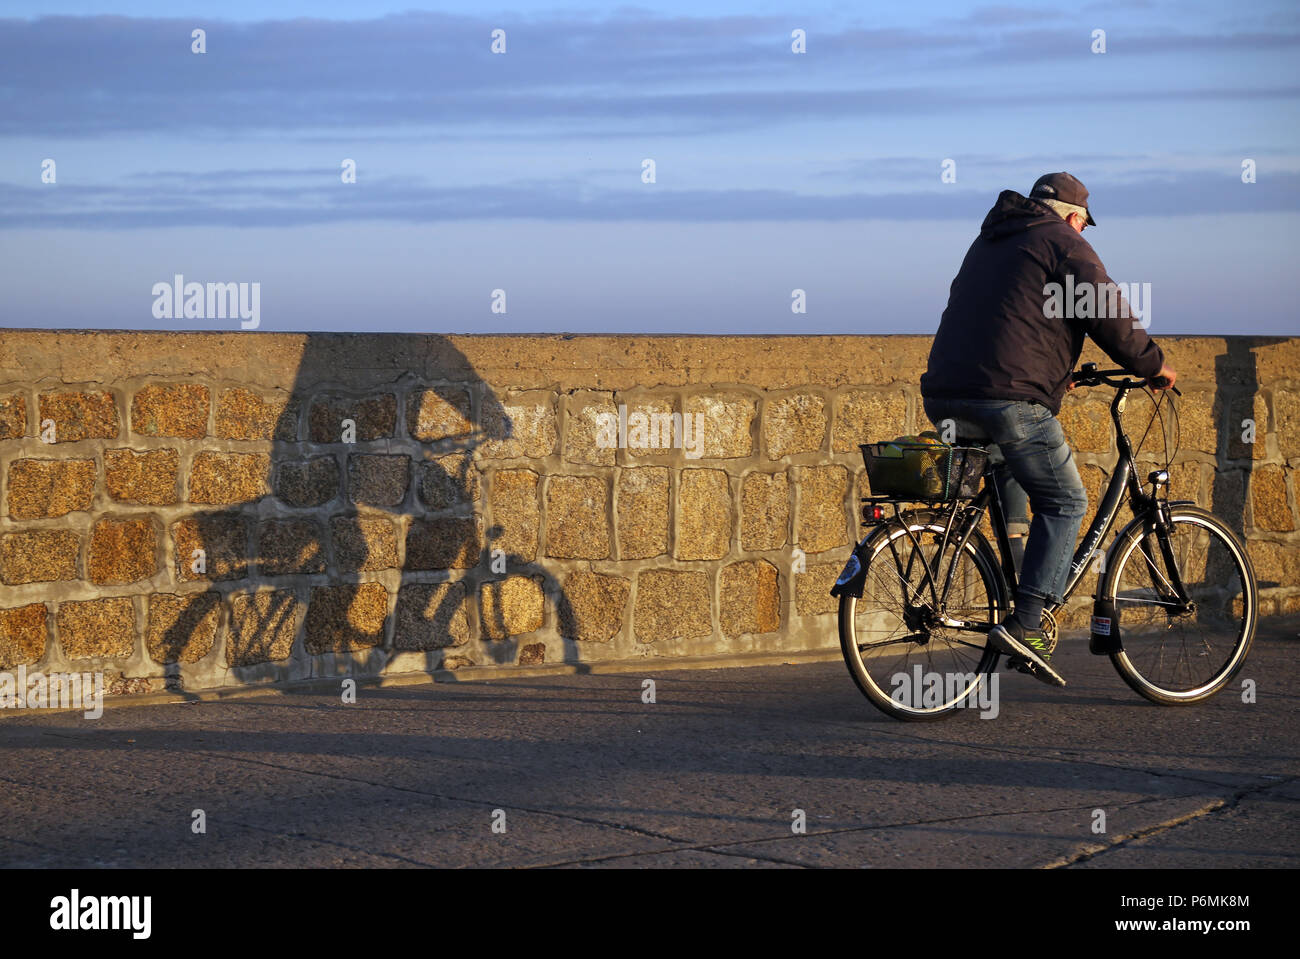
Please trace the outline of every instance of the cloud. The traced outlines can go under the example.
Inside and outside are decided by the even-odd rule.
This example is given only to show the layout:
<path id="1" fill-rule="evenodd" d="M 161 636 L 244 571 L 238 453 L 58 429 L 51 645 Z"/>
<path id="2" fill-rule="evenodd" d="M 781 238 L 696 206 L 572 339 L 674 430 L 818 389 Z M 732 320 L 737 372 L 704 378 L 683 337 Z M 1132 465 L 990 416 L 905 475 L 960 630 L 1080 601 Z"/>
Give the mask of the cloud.
<path id="1" fill-rule="evenodd" d="M 977 8 L 956 22 L 966 25 L 981 26 L 1002 26 L 1047 20 L 1060 20 L 1064 15 L 1058 10 L 1032 8 L 1010 5 L 990 5 Z"/>
<path id="2" fill-rule="evenodd" d="M 22 187 L 0 183 L 0 229 L 42 228 L 123 229 L 196 226 L 287 227 L 336 222 L 382 221 L 410 223 L 480 220 L 739 222 L 761 220 L 830 221 L 859 220 L 964 220 L 976 227 L 998 193 L 935 184 L 933 189 L 878 193 L 851 192 L 832 195 L 809 195 L 786 189 L 719 189 L 673 190 L 646 185 L 620 190 L 596 189 L 580 178 L 466 187 L 443 187 L 392 176 L 356 186 L 339 184 L 336 170 L 316 179 L 303 176 L 288 184 L 258 185 L 235 175 L 226 186 L 213 181 L 211 174 L 169 177 L 158 185 L 117 184 L 80 187 Z M 1116 181 L 1092 178 L 1087 180 L 1098 215 L 1106 218 L 1264 212 L 1300 210 L 1300 174 L 1273 174 L 1247 186 L 1235 174 L 1190 173 Z"/>
<path id="3" fill-rule="evenodd" d="M 789 18 L 746 16 L 704 18 L 660 17 L 634 12 L 598 20 L 567 16 L 507 21 L 507 54 L 492 55 L 489 35 L 499 20 L 421 12 L 348 22 L 302 19 L 239 24 L 201 19 L 51 18 L 0 21 L 0 135 L 87 137 L 146 133 L 312 135 L 340 129 L 385 135 L 419 129 L 447 136 L 478 128 L 491 137 L 507 125 L 548 139 L 582 129 L 620 136 L 653 124 L 658 132 L 729 130 L 810 119 L 931 114 L 957 117 L 977 108 L 1000 109 L 1015 101 L 1017 83 L 949 85 L 935 74 L 936 64 L 1012 69 L 1074 51 L 1087 56 L 1086 34 L 1072 29 L 1044 29 L 1021 7 L 985 7 L 970 15 L 991 23 L 1031 22 L 1030 28 L 996 32 L 937 28 L 810 30 L 808 55 L 789 52 Z M 1300 44 L 1300 32 L 1111 35 L 1111 45 L 1130 54 L 1284 51 Z M 1091 92 L 1090 102 L 1296 98 L 1300 91 L 1293 83 L 1224 90 L 1217 86 L 1180 87 L 1174 74 L 1163 88 Z M 198 25 L 207 31 L 205 55 L 190 52 L 190 32 Z M 1051 91 L 1050 78 L 1037 77 L 1038 90 Z"/>

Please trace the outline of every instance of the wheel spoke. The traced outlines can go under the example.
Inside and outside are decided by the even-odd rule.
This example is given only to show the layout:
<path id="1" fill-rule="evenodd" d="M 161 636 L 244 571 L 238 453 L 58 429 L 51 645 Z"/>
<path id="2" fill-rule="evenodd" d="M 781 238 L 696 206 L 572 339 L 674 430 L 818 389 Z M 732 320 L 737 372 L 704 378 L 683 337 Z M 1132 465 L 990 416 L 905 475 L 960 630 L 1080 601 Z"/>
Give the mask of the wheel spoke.
<path id="1" fill-rule="evenodd" d="M 1243 548 L 1212 514 L 1195 508 L 1176 510 L 1169 531 L 1170 554 L 1177 568 L 1160 566 L 1167 561 L 1154 533 L 1135 539 L 1121 549 L 1109 582 L 1124 651 L 1112 658 L 1127 683 L 1143 695 L 1160 703 L 1195 702 L 1223 688 L 1244 659 L 1254 631 L 1256 589 Z M 1185 604 L 1177 601 L 1171 579 L 1182 581 L 1190 600 Z"/>
<path id="2" fill-rule="evenodd" d="M 906 534 L 898 526 L 890 531 L 891 539 L 877 548 L 868 560 L 862 598 L 845 598 L 841 606 L 842 630 L 847 630 L 844 647 L 851 671 L 868 698 L 883 710 L 899 718 L 930 718 L 948 714 L 984 681 L 980 665 L 990 668 L 996 657 L 987 650 L 987 630 L 1000 611 L 1001 586 L 995 558 L 981 538 L 984 553 L 977 555 L 973 541 L 967 544 L 946 585 L 935 577 L 945 576 L 955 543 L 949 542 L 941 556 L 936 542 L 926 542 L 943 527 L 923 527 Z M 943 690 L 940 702 L 915 698 L 923 692 L 898 683 L 899 673 L 912 678 L 918 665 L 926 678 L 936 673 Z M 982 631 L 943 626 L 939 613 L 950 620 L 984 625 Z M 934 597 L 947 596 L 947 608 L 935 611 Z M 892 699 L 896 689 L 902 702 Z"/>

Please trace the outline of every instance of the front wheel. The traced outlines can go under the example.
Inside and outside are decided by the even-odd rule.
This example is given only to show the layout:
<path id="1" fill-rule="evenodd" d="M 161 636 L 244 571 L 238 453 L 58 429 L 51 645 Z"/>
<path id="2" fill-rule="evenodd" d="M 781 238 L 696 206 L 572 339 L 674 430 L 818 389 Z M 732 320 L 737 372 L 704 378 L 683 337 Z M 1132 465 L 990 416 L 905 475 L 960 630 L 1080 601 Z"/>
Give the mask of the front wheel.
<path id="1" fill-rule="evenodd" d="M 1150 521 L 1136 523 L 1121 535 L 1097 595 L 1113 602 L 1124 650 L 1110 655 L 1114 666 L 1128 685 L 1145 698 L 1162 705 L 1180 705 L 1201 702 L 1224 688 L 1244 663 L 1255 633 L 1258 605 L 1257 584 L 1247 552 L 1230 529 L 1210 512 L 1193 506 L 1171 506 L 1171 524 L 1165 540 Z M 1188 602 L 1180 602 L 1175 589 L 1174 569 L 1184 586 Z"/>
<path id="2" fill-rule="evenodd" d="M 880 528 L 867 549 L 862 596 L 840 595 L 839 630 L 844 658 L 856 685 L 873 704 L 889 715 L 902 720 L 925 721 L 946 718 L 962 707 L 978 708 L 999 654 L 987 645 L 988 630 L 1002 619 L 1007 607 L 1007 588 L 993 552 L 978 530 L 974 531 L 952 573 L 945 600 L 938 602 L 953 553 L 951 542 L 939 556 L 944 524 L 925 511 Z"/>

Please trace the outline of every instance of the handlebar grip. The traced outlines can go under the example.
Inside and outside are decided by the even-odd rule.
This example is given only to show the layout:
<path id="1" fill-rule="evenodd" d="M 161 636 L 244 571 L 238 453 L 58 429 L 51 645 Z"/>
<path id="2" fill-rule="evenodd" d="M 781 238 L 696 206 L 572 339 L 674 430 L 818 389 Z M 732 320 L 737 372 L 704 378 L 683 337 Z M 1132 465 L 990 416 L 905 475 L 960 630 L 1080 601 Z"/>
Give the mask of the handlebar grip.
<path id="1" fill-rule="evenodd" d="M 1157 376 L 1149 378 L 1148 382 L 1151 387 L 1158 389 L 1162 389 L 1167 387 L 1169 382 L 1168 378 Z M 1181 391 L 1175 386 L 1169 387 L 1176 396 L 1182 396 Z"/>

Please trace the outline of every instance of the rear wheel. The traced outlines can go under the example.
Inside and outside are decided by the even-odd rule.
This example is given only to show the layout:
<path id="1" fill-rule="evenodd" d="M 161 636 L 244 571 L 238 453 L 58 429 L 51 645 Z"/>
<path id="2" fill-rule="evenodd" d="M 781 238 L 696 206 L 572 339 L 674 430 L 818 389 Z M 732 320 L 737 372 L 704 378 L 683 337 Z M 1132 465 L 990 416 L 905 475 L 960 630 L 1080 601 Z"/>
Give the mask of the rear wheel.
<path id="1" fill-rule="evenodd" d="M 976 706 L 982 686 L 996 665 L 999 654 L 987 645 L 987 629 L 1002 619 L 1007 607 L 1007 587 L 991 548 L 977 529 L 970 537 L 953 572 L 945 602 L 939 605 L 936 597 L 954 551 L 951 543 L 938 555 L 944 526 L 934 514 L 925 510 L 883 527 L 869 543 L 862 597 L 840 595 L 839 628 L 843 654 L 854 681 L 871 702 L 886 713 L 901 720 L 924 721 L 945 718 L 963 706 Z M 983 624 L 984 630 L 970 628 L 969 624 Z"/>
<path id="2" fill-rule="evenodd" d="M 1110 656 L 1125 683 L 1141 695 L 1164 706 L 1201 702 L 1224 688 L 1244 663 L 1255 632 L 1258 606 L 1257 585 L 1248 555 L 1231 530 L 1210 512 L 1193 506 L 1171 506 L 1171 526 L 1165 544 L 1151 523 L 1133 526 L 1120 541 L 1098 594 L 1114 602 L 1123 650 Z M 1174 589 L 1170 565 L 1178 571 L 1189 600 L 1181 604 Z"/>

